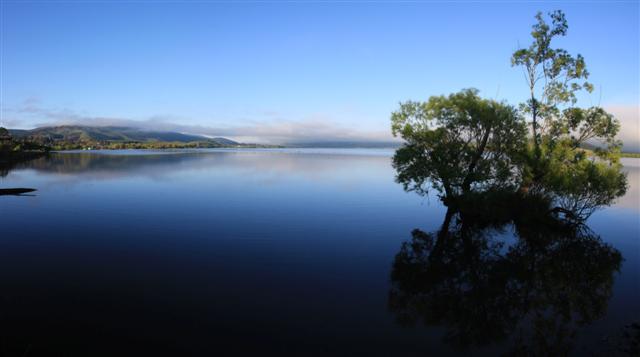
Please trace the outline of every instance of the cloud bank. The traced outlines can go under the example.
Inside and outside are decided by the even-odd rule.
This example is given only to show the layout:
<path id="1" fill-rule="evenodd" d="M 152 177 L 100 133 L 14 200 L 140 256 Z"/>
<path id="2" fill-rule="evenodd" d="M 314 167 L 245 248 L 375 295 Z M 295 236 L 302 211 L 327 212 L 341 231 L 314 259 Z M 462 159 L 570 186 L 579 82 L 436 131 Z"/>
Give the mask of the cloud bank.
<path id="1" fill-rule="evenodd" d="M 618 138 L 623 141 L 624 145 L 623 149 L 626 151 L 635 152 L 640 152 L 640 107 L 637 105 L 609 105 L 604 108 L 611 113 L 620 121 L 621 127 Z"/>
<path id="2" fill-rule="evenodd" d="M 316 116 L 300 120 L 272 119 L 239 125 L 228 125 L 212 126 L 181 124 L 175 122 L 181 118 L 169 116 L 156 116 L 143 120 L 112 117 L 102 117 L 83 115 L 68 109 L 51 109 L 43 108 L 37 99 L 30 98 L 24 101 L 20 107 L 12 110 L 4 110 L 2 124 L 11 127 L 17 127 L 26 122 L 18 118 L 26 115 L 39 121 L 29 120 L 34 126 L 77 125 L 100 126 L 123 126 L 152 131 L 170 131 L 214 137 L 225 137 L 238 141 L 248 143 L 298 145 L 351 143 L 352 144 L 398 144 L 400 140 L 392 136 L 389 130 L 363 130 L 339 124 L 329 118 Z M 618 136 L 624 143 L 623 151 L 640 152 L 640 107 L 636 105 L 609 105 L 604 108 L 616 116 L 622 125 Z M 16 116 L 7 116 L 6 111 Z"/>
<path id="3" fill-rule="evenodd" d="M 11 113 L 26 115 L 35 119 L 33 127 L 68 125 L 107 126 L 116 126 L 131 127 L 151 131 L 169 131 L 202 135 L 210 137 L 226 137 L 241 142 L 249 143 L 302 145 L 330 143 L 349 143 L 356 144 L 360 143 L 397 144 L 400 140 L 392 136 L 389 130 L 362 130 L 345 126 L 337 123 L 329 118 L 319 117 L 311 117 L 300 120 L 275 119 L 239 125 L 231 125 L 211 126 L 180 124 L 176 123 L 180 118 L 168 116 L 156 116 L 143 120 L 137 120 L 125 118 L 87 116 L 67 109 L 53 110 L 41 107 L 36 99 L 29 99 Z M 14 127 L 20 125 L 21 121 L 14 119 L 4 118 L 5 125 Z"/>

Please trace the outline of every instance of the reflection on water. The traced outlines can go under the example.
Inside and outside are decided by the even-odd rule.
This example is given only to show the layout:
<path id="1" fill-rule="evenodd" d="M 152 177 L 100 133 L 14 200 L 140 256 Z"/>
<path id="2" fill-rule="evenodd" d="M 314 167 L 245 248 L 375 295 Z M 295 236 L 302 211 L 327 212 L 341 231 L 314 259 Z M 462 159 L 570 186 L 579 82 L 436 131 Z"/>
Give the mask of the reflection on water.
<path id="1" fill-rule="evenodd" d="M 0 180 L 8 175 L 10 171 L 20 167 L 37 158 L 45 157 L 49 154 L 40 152 L 25 152 L 27 153 L 4 155 L 5 156 L 0 155 Z M 16 187 L 9 188 L 0 186 L 0 196 L 33 196 L 32 192 L 37 190 L 32 188 Z"/>
<path id="2" fill-rule="evenodd" d="M 624 166 L 623 170 L 627 173 L 627 177 L 629 184 L 626 195 L 616 200 L 616 206 L 634 210 L 640 213 L 640 159 L 623 158 L 621 160 Z"/>
<path id="3" fill-rule="evenodd" d="M 379 165 L 387 163 L 387 158 L 392 151 L 382 149 L 337 151 L 339 150 L 236 150 L 212 149 L 210 150 L 150 151 L 137 151 L 53 153 L 47 158 L 42 158 L 23 163 L 19 168 L 35 170 L 43 174 L 71 177 L 76 180 L 89 179 L 106 180 L 127 177 L 167 177 L 184 170 L 196 170 L 205 171 L 215 167 L 227 171 L 234 170 L 237 174 L 250 175 L 260 173 L 261 176 L 283 176 L 294 175 L 312 179 L 331 179 L 337 170 L 352 170 L 351 164 L 362 165 Z M 356 156 L 359 160 L 348 160 Z"/>
<path id="4" fill-rule="evenodd" d="M 296 175 L 315 180 L 330 180 L 336 176 L 336 170 L 353 172 L 358 169 L 350 166 L 354 163 L 366 165 L 386 165 L 386 160 L 379 160 L 392 154 L 393 150 L 379 149 L 361 149 L 349 150 L 327 149 L 271 150 L 237 150 L 213 149 L 211 150 L 178 150 L 174 151 L 132 150 L 88 152 L 56 153 L 25 162 L 7 164 L 0 162 L 0 172 L 4 178 L 14 169 L 31 169 L 43 174 L 54 175 L 61 175 L 61 179 L 70 178 L 77 181 L 90 179 L 105 180 L 139 176 L 151 178 L 158 178 L 170 176 L 175 173 L 186 170 L 204 170 L 214 167 L 222 167 L 226 170 L 235 170 L 237 174 L 248 176 L 259 175 L 266 181 L 273 181 L 285 176 Z M 624 169 L 630 185 L 626 194 L 616 200 L 615 206 L 640 212 L 640 160 L 623 158 Z M 336 156 L 358 157 L 358 160 L 335 160 Z"/>
<path id="5" fill-rule="evenodd" d="M 545 217 L 537 206 L 530 205 L 501 212 L 492 211 L 477 215 L 448 210 L 440 230 L 430 233 L 415 228 L 410 242 L 405 242 L 395 259 L 391 276 L 393 284 L 388 304 L 401 324 L 439 325 L 446 327 L 445 342 L 459 348 L 487 345 L 508 340 L 507 354 L 516 356 L 527 355 L 551 356 L 568 354 L 572 351 L 577 329 L 605 316 L 611 296 L 615 273 L 619 271 L 623 259 L 621 253 L 582 224 L 576 225 L 551 217 Z M 500 207 L 501 203 L 484 202 L 485 207 Z M 515 232 L 515 238 L 505 236 L 504 232 Z"/>
<path id="6" fill-rule="evenodd" d="M 203 355 L 230 354 L 423 356 L 428 355 L 570 354 L 621 353 L 633 343 L 633 322 L 640 321 L 640 209 L 638 205 L 640 165 L 625 163 L 631 189 L 615 206 L 597 211 L 584 226 L 536 217 L 533 210 L 478 215 L 446 210 L 437 200 L 407 194 L 395 183 L 389 150 L 200 150 L 167 152 L 146 151 L 59 153 L 6 169 L 0 188 L 37 187 L 35 197 L 0 196 L 0 355 Z M 403 244 L 410 231 L 413 239 Z"/>

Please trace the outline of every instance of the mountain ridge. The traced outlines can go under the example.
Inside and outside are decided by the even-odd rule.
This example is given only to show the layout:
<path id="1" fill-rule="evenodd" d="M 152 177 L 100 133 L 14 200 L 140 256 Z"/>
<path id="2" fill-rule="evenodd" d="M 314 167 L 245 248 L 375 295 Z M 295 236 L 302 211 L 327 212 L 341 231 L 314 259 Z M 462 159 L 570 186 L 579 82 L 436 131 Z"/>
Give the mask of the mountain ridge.
<path id="1" fill-rule="evenodd" d="M 94 126 L 72 125 L 62 125 L 60 126 L 50 126 L 40 127 L 28 130 L 18 129 L 9 129 L 9 133 L 16 138 L 28 138 L 35 141 L 52 143 L 61 142 L 75 143 L 90 142 L 125 143 L 148 143 L 171 142 L 183 143 L 202 142 L 209 142 L 227 146 L 240 145 L 238 142 L 222 137 L 207 137 L 195 134 L 186 134 L 177 132 L 165 131 L 152 131 L 123 126 Z"/>

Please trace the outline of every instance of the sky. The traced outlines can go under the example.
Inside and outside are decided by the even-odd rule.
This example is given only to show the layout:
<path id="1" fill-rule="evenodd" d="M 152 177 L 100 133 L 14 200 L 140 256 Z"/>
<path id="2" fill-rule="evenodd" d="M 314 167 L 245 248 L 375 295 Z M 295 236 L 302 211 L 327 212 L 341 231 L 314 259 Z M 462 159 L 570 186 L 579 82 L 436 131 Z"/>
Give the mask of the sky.
<path id="1" fill-rule="evenodd" d="M 125 124 L 149 129 L 174 130 L 226 136 L 247 141 L 275 143 L 323 139 L 386 140 L 390 138 L 390 114 L 404 100 L 422 100 L 472 87 L 479 89 L 482 96 L 517 104 L 527 99 L 527 88 L 521 69 L 510 67 L 511 52 L 530 43 L 530 33 L 536 11 L 564 10 L 569 24 L 568 34 L 553 45 L 585 56 L 595 92 L 580 97 L 579 106 L 601 105 L 615 114 L 623 124 L 621 136 L 629 148 L 640 150 L 640 2 L 634 1 L 503 2 L 465 1 L 262 1 L 240 2 L 214 1 L 22 1 L 0 0 L 1 125 L 16 128 L 31 128 L 42 125 L 76 123 L 91 125 Z"/>

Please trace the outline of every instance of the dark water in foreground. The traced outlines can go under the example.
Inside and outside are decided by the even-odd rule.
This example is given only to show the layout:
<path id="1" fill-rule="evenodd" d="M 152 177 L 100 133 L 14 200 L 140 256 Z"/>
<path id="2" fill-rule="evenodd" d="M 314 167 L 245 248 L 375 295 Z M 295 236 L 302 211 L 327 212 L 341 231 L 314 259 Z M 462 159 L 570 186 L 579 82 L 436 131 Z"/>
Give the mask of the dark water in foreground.
<path id="1" fill-rule="evenodd" d="M 0 178 L 0 188 L 20 187 L 37 188 L 32 196 L 0 196 L 0 355 L 236 355 L 249 353 L 303 355 L 494 355 L 513 351 L 513 346 L 567 345 L 571 355 L 616 354 L 625 344 L 629 324 L 640 321 L 640 159 L 625 160 L 631 190 L 615 205 L 596 212 L 588 221 L 596 247 L 608 247 L 623 255 L 619 270 L 602 268 L 595 283 L 578 273 L 584 263 L 600 257 L 591 249 L 567 248 L 570 253 L 528 273 L 532 290 L 555 296 L 552 305 L 534 306 L 538 300 L 524 298 L 531 311 L 546 311 L 551 315 L 546 324 L 509 302 L 524 300 L 511 292 L 520 290 L 473 292 L 473 299 L 466 299 L 472 288 L 462 283 L 435 310 L 441 317 L 408 326 L 390 301 L 393 260 L 416 227 L 428 233 L 439 229 L 446 211 L 435 197 L 425 198 L 406 192 L 395 182 L 389 150 L 222 150 L 189 152 L 150 152 L 66 153 L 26 163 Z M 481 316 L 483 311 L 491 311 L 490 321 L 505 321 L 506 330 L 472 339 L 484 327 Z M 492 240 L 508 244 L 515 240 L 512 228 L 491 232 Z M 556 274 L 574 269 L 583 281 L 555 279 Z M 406 291 L 420 305 L 422 290 Z M 555 318 L 556 311 L 566 311 L 563 322 Z M 459 301 L 473 303 L 462 310 Z"/>

